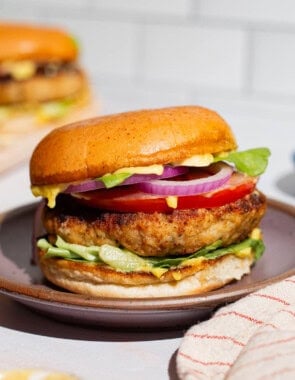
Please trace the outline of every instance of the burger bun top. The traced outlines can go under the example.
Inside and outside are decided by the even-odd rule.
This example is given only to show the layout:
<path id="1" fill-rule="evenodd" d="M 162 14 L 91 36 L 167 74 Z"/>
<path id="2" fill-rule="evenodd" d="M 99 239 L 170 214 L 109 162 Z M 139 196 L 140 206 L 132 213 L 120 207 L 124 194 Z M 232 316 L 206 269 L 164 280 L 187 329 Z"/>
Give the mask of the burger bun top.
<path id="1" fill-rule="evenodd" d="M 155 164 L 166 164 L 178 162 L 195 155 L 215 154 L 236 149 L 237 145 L 233 134 L 228 124 L 215 112 L 199 106 L 182 106 L 176 107 L 148 110 L 143 110 L 104 116 L 76 122 L 54 130 L 45 137 L 37 146 L 33 153 L 30 163 L 31 185 L 47 185 L 74 182 L 98 177 L 125 167 L 144 166 Z"/>
<path id="2" fill-rule="evenodd" d="M 59 29 L 40 26 L 35 25 L 6 23 L 0 23 L 0 61 L 18 61 L 23 60 L 44 61 L 48 62 L 53 60 L 66 61 L 72 61 L 76 59 L 78 52 L 77 47 L 72 37 L 63 31 Z"/>

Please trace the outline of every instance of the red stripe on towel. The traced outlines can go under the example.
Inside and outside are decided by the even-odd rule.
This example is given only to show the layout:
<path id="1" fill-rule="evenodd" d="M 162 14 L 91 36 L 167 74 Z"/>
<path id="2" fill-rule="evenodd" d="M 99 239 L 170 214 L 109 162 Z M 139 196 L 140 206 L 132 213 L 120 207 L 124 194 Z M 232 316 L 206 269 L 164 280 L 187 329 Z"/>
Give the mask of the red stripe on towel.
<path id="1" fill-rule="evenodd" d="M 286 338 L 288 339 L 283 339 L 275 341 L 265 343 L 261 344 L 258 345 L 247 349 L 247 351 L 250 351 L 266 347 L 277 344 L 285 343 L 289 342 L 293 340 L 295 340 L 295 335 L 294 337 Z"/>
<path id="2" fill-rule="evenodd" d="M 226 366 L 228 367 L 232 366 L 232 363 L 229 362 L 215 361 L 208 362 L 202 361 L 192 357 L 193 356 L 188 355 L 183 352 L 179 352 L 179 355 L 195 363 L 202 364 L 200 365 L 207 366 Z"/>
<path id="3" fill-rule="evenodd" d="M 201 334 L 197 334 L 189 333 L 186 335 L 194 338 L 207 339 L 217 340 L 230 341 L 235 344 L 244 347 L 245 345 L 245 343 L 239 341 L 229 336 L 223 335 L 217 335 Z"/>
<path id="4" fill-rule="evenodd" d="M 289 314 L 293 316 L 294 318 L 295 316 L 295 312 L 294 312 L 291 310 L 282 309 L 281 311 L 280 309 L 280 312 L 284 312 Z"/>
<path id="5" fill-rule="evenodd" d="M 269 362 L 270 361 L 280 357 L 293 356 L 294 354 L 294 352 L 290 352 L 282 354 L 280 353 L 276 353 L 270 356 L 266 356 L 261 358 L 244 363 L 238 366 L 238 365 L 235 366 L 232 371 L 231 376 L 234 372 L 235 373 L 246 367 L 249 369 L 249 367 L 253 366 L 255 368 L 258 362 L 259 363 Z"/>
<path id="6" fill-rule="evenodd" d="M 281 303 L 287 306 L 288 306 L 291 304 L 283 299 L 276 297 L 265 294 L 257 293 L 252 293 L 251 296 L 256 297 L 266 298 L 266 299 Z"/>
<path id="7" fill-rule="evenodd" d="M 295 368 L 293 367 L 294 368 L 286 367 L 288 368 L 284 368 L 278 371 L 274 371 L 273 373 L 268 374 L 265 376 L 260 377 L 258 380 L 268 380 L 273 377 L 276 376 L 281 375 L 292 372 L 295 372 Z"/>
<path id="8" fill-rule="evenodd" d="M 205 373 L 199 370 L 195 369 L 190 369 L 188 372 L 195 375 L 205 375 Z"/>
<path id="9" fill-rule="evenodd" d="M 245 319 L 253 323 L 260 325 L 269 326 L 275 328 L 273 329 L 277 329 L 277 327 L 276 326 L 272 324 L 266 323 L 264 321 L 258 320 L 248 315 L 244 314 L 234 311 L 229 311 L 231 312 L 226 312 L 218 314 L 215 315 L 214 318 L 226 316 L 231 315 L 237 316 L 237 317 Z"/>

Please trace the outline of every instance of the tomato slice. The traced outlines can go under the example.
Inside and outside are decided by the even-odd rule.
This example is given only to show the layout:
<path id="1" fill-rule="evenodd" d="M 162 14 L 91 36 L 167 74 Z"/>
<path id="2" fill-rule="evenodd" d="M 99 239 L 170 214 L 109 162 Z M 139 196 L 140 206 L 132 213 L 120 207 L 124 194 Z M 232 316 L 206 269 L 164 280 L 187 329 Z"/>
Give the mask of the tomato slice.
<path id="1" fill-rule="evenodd" d="M 168 213 L 174 210 L 167 205 L 166 198 L 162 196 L 153 195 L 141 192 L 134 186 L 123 186 L 118 188 L 96 190 L 77 194 L 72 194 L 79 202 L 90 207 L 111 211 L 120 212 L 140 212 L 151 213 L 155 212 Z M 178 197 L 177 208 L 179 210 L 185 209 L 208 208 L 218 207 L 237 200 L 252 192 L 256 184 L 256 179 L 238 173 L 234 173 L 228 183 L 217 190 L 199 195 L 181 196 Z"/>

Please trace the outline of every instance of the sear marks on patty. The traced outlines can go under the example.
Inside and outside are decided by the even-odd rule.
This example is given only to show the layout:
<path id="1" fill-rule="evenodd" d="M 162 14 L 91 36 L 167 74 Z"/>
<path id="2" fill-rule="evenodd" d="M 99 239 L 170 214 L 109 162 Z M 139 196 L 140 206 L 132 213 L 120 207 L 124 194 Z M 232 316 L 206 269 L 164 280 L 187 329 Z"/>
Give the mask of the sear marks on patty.
<path id="1" fill-rule="evenodd" d="M 240 241 L 246 238 L 249 234 L 259 223 L 265 212 L 266 206 L 265 196 L 257 191 L 254 192 L 236 201 L 223 206 L 209 209 L 201 208 L 202 209 L 174 210 L 171 214 L 157 213 L 150 214 L 144 213 L 126 213 L 104 212 L 79 206 L 72 197 L 64 195 L 58 198 L 57 206 L 53 210 L 45 206 L 43 218 L 44 227 L 49 234 L 59 235 L 68 242 L 89 246 L 107 244 L 123 247 L 142 256 L 186 255 L 214 242 L 221 239 L 224 246 Z"/>

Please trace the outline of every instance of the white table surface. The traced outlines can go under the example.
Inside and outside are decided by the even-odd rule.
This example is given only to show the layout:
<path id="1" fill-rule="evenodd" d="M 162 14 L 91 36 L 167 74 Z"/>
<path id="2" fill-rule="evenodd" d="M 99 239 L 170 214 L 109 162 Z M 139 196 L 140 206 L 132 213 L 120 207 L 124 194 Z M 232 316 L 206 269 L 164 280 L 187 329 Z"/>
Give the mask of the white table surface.
<path id="1" fill-rule="evenodd" d="M 184 331 L 165 331 L 136 332 L 114 331 L 96 327 L 92 328 L 69 325 L 44 317 L 8 298 L 0 295 L 0 369 L 19 368 L 46 368 L 66 371 L 80 376 L 82 380 L 107 379 L 127 379 L 131 380 L 148 378 L 157 379 L 176 379 L 175 370 L 175 354 Z M 12 171 L 0 176 L 0 189 L 1 211 L 5 211 L 35 201 L 29 190 L 28 168 L 26 163 Z"/>
<path id="2" fill-rule="evenodd" d="M 86 380 L 102 379 L 177 379 L 175 368 L 175 355 L 185 331 L 149 332 L 143 332 L 109 331 L 98 328 L 87 328 L 69 325 L 46 318 L 3 296 L 0 296 L 0 368 L 27 367 L 50 368 L 72 372 Z M 286 202 L 295 206 L 294 180 L 295 176 L 293 169 L 292 153 L 295 148 L 295 127 L 285 125 L 286 130 L 278 130 L 267 123 L 257 119 L 255 129 L 250 134 L 243 126 L 246 121 L 242 121 L 235 132 L 239 141 L 243 141 L 242 147 L 259 146 L 263 145 L 271 147 L 272 157 L 267 173 L 260 180 L 259 187 L 269 196 Z M 25 163 L 12 171 L 0 175 L 0 212 L 34 201 L 29 189 L 28 163 Z"/>

